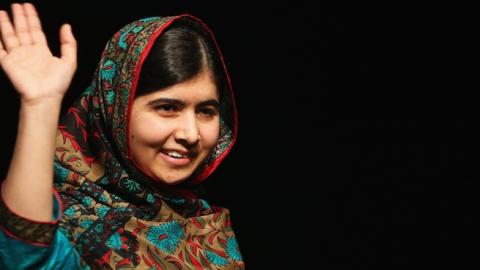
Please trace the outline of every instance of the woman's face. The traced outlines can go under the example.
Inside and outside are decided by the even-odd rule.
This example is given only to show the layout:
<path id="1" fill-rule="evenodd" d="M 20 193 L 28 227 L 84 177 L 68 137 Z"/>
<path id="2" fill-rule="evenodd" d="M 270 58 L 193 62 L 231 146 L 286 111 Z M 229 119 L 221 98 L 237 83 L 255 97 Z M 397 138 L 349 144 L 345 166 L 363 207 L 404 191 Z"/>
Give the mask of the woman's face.
<path id="1" fill-rule="evenodd" d="M 219 99 L 215 83 L 210 72 L 202 72 L 191 80 L 174 85 L 134 99 L 133 107 L 131 112 L 129 145 L 134 163 L 146 174 L 159 181 L 169 184 L 175 184 L 187 179 L 209 154 L 211 150 L 216 144 L 219 134 L 220 123 L 219 108 Z"/>

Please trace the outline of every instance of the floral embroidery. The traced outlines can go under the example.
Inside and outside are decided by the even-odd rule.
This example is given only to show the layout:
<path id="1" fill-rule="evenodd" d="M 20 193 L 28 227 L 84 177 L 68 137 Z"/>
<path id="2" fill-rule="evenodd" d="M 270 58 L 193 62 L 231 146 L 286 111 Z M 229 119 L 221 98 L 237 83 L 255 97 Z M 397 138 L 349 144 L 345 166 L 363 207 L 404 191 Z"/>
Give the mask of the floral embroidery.
<path id="1" fill-rule="evenodd" d="M 162 18 L 157 16 L 155 17 L 149 17 L 143 18 L 138 21 L 140 21 L 144 23 L 152 22 L 153 21 L 157 21 L 161 19 Z"/>
<path id="2" fill-rule="evenodd" d="M 66 210 L 65 210 L 64 214 L 71 217 L 75 214 L 75 209 L 74 211 L 73 207 L 74 206 L 70 207 Z"/>
<path id="3" fill-rule="evenodd" d="M 227 245 L 226 250 L 229 257 L 236 261 L 242 261 L 242 257 L 239 250 L 238 244 L 235 238 L 233 237 L 231 237 L 227 239 Z"/>
<path id="4" fill-rule="evenodd" d="M 87 196 L 86 196 L 82 199 L 82 203 L 86 206 L 89 207 L 93 202 L 92 198 L 91 198 Z"/>
<path id="5" fill-rule="evenodd" d="M 155 197 L 150 193 L 149 193 L 146 198 L 146 200 L 150 203 L 154 203 L 155 201 Z"/>
<path id="6" fill-rule="evenodd" d="M 100 218 L 103 218 L 107 213 L 110 209 L 111 208 L 104 205 L 101 205 L 99 206 L 97 211 Z"/>
<path id="7" fill-rule="evenodd" d="M 104 194 L 101 194 L 99 198 L 99 201 L 103 203 L 107 202 L 108 201 L 108 197 Z"/>
<path id="8" fill-rule="evenodd" d="M 173 254 L 178 245 L 180 241 L 184 236 L 183 227 L 177 222 L 171 222 L 157 226 L 151 227 L 147 235 L 147 239 L 157 246 L 161 250 L 170 254 Z"/>
<path id="9" fill-rule="evenodd" d="M 224 266 L 228 264 L 228 260 L 226 258 L 222 257 L 219 255 L 213 252 L 207 251 L 205 251 L 205 254 L 210 263 L 211 263 L 217 266 Z"/>
<path id="10" fill-rule="evenodd" d="M 141 190 L 140 184 L 135 181 L 130 179 L 126 179 L 124 182 L 124 184 L 129 191 L 132 192 L 137 192 Z"/>
<path id="11" fill-rule="evenodd" d="M 119 233 L 114 233 L 106 242 L 107 246 L 116 250 L 120 249 L 122 245 L 122 242 Z"/>
<path id="12" fill-rule="evenodd" d="M 93 221 L 88 219 L 85 219 L 80 222 L 80 226 L 85 229 L 87 229 L 92 225 Z"/>
<path id="13" fill-rule="evenodd" d="M 111 60 L 107 60 L 102 67 L 101 72 L 101 76 L 104 81 L 106 81 L 111 84 L 112 83 L 112 79 L 115 77 L 116 71 L 117 70 L 115 62 Z"/>
<path id="14" fill-rule="evenodd" d="M 107 91 L 107 97 L 106 95 L 107 103 L 111 105 L 112 104 L 113 104 L 115 97 L 115 92 L 113 91 Z"/>

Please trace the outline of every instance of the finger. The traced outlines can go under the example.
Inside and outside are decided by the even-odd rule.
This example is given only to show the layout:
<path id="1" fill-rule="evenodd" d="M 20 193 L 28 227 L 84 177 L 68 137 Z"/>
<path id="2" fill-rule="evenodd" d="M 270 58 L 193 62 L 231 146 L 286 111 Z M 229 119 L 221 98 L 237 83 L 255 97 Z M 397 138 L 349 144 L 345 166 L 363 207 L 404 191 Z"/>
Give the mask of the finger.
<path id="1" fill-rule="evenodd" d="M 31 39 L 23 6 L 21 4 L 15 3 L 13 5 L 12 3 L 12 8 L 13 18 L 15 30 L 17 37 L 20 42 L 21 45 L 31 45 Z"/>
<path id="2" fill-rule="evenodd" d="M 69 24 L 63 24 L 60 30 L 61 53 L 61 59 L 74 64 L 75 65 L 76 65 L 77 53 L 77 46 L 76 41 L 73 35 L 71 27 Z"/>
<path id="3" fill-rule="evenodd" d="M 1 61 L 3 57 L 7 54 L 3 47 L 2 42 L 0 39 L 0 61 Z"/>
<path id="4" fill-rule="evenodd" d="M 30 31 L 30 35 L 32 39 L 32 43 L 42 43 L 46 44 L 47 42 L 44 32 L 42 30 L 41 22 L 38 16 L 38 14 L 33 4 L 29 3 L 25 3 L 23 4 L 26 16 L 28 27 Z"/>
<path id="5" fill-rule="evenodd" d="M 7 12 L 2 10 L 0 12 L 0 28 L 1 36 L 4 47 L 5 50 L 9 51 L 19 45 L 19 42 L 17 38 Z"/>

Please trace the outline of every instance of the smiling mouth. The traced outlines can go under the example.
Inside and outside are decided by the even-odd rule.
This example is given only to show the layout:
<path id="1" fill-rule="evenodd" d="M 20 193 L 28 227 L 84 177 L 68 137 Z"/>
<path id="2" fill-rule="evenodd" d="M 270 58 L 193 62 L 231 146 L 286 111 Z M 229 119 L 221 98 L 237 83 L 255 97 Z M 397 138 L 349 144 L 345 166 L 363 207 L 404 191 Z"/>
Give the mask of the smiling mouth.
<path id="1" fill-rule="evenodd" d="M 189 152 L 174 150 L 163 150 L 162 153 L 172 158 L 181 159 L 189 159 L 193 158 L 196 154 L 195 152 Z"/>
<path id="2" fill-rule="evenodd" d="M 164 161 L 168 166 L 175 167 L 180 167 L 189 165 L 192 161 L 192 159 L 188 157 L 183 156 L 179 157 L 174 157 L 176 156 L 169 155 L 163 152 L 161 152 L 160 155 Z"/>
<path id="3" fill-rule="evenodd" d="M 164 161 L 168 166 L 175 167 L 181 167 L 186 166 L 192 163 L 194 159 L 197 155 L 197 152 L 193 151 L 186 151 L 167 149 L 162 149 L 164 150 L 160 151 L 160 155 Z"/>

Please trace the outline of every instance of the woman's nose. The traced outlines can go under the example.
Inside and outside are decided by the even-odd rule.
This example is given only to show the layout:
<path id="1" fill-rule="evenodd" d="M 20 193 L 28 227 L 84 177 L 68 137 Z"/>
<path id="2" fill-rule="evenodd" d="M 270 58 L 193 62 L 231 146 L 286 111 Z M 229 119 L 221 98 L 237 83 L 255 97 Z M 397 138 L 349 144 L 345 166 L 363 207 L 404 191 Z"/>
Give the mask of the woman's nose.
<path id="1" fill-rule="evenodd" d="M 179 143 L 186 144 L 188 144 L 184 146 L 190 146 L 195 144 L 199 141 L 200 137 L 200 136 L 197 124 L 197 120 L 195 116 L 195 114 L 189 115 L 191 114 L 188 114 L 183 117 L 177 120 L 179 121 L 175 134 L 175 138 Z"/>

